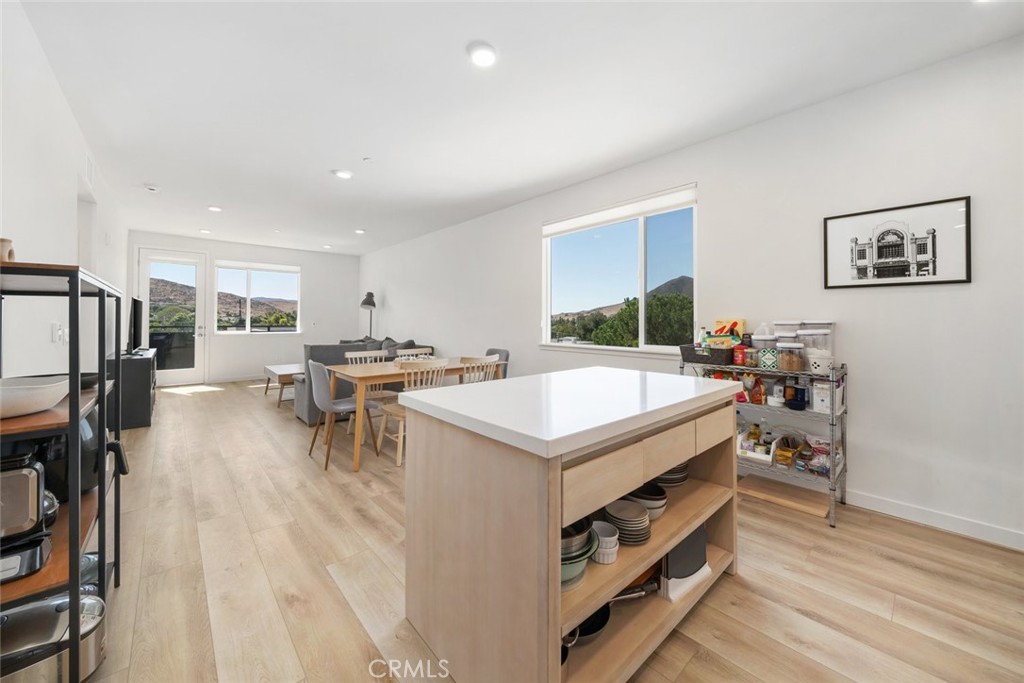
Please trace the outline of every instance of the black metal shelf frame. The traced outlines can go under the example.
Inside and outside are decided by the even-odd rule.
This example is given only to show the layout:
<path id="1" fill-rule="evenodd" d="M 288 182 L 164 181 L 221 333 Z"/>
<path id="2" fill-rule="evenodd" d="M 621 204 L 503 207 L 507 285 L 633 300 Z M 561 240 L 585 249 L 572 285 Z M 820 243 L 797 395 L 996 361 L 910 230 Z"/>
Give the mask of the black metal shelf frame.
<path id="1" fill-rule="evenodd" d="M 121 442 L 121 332 L 123 292 L 78 266 L 7 263 L 0 266 L 0 339 L 3 327 L 2 300 L 8 296 L 41 297 L 68 297 L 68 378 L 69 382 L 67 440 L 69 503 L 68 552 L 69 632 L 67 641 L 69 653 L 69 681 L 80 681 L 81 621 L 81 557 L 82 553 L 81 520 L 81 302 L 84 298 L 97 298 L 97 371 L 102 379 L 97 392 L 98 424 L 104 467 L 107 461 L 108 445 L 103 438 L 108 428 L 106 378 L 109 359 L 106 347 L 107 303 L 112 298 L 115 303 L 115 345 L 113 350 L 114 440 Z M 120 470 L 114 461 L 114 561 L 107 563 L 106 477 L 101 476 L 98 495 L 98 521 L 99 585 L 100 597 L 106 601 L 109 573 L 112 567 L 115 587 L 120 585 Z M 15 438 L 31 438 L 35 433 L 19 433 Z"/>

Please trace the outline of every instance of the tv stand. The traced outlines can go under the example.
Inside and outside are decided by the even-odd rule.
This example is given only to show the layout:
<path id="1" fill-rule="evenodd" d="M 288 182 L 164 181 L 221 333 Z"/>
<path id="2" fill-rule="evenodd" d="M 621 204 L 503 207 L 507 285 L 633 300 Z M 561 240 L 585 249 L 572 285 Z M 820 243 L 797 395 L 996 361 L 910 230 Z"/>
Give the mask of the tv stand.
<path id="1" fill-rule="evenodd" d="M 122 428 L 149 427 L 152 423 L 152 415 L 155 404 L 156 368 L 156 349 L 136 349 L 133 353 L 122 354 Z"/>

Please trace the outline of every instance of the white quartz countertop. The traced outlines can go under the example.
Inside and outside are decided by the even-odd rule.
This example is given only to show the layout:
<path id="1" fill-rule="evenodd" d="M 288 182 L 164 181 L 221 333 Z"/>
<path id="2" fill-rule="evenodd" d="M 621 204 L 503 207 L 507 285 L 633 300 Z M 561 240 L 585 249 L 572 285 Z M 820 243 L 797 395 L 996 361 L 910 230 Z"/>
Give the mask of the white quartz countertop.
<path id="1" fill-rule="evenodd" d="M 464 385 L 455 385 L 400 394 L 399 404 L 468 430 L 546 458 L 552 458 L 611 439 L 616 436 L 732 398 L 742 388 L 739 382 L 646 371 L 601 367 L 584 368 Z"/>

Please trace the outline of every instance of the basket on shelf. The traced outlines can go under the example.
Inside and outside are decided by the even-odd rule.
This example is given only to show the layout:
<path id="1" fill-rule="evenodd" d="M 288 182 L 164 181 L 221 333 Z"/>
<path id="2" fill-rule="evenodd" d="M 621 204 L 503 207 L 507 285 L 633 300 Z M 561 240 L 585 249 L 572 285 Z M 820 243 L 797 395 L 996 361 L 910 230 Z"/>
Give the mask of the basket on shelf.
<path id="1" fill-rule="evenodd" d="M 696 347 L 692 345 L 680 345 L 680 349 L 682 360 L 686 363 L 721 365 L 731 365 L 733 358 L 733 349 L 728 349 L 701 347 Z"/>

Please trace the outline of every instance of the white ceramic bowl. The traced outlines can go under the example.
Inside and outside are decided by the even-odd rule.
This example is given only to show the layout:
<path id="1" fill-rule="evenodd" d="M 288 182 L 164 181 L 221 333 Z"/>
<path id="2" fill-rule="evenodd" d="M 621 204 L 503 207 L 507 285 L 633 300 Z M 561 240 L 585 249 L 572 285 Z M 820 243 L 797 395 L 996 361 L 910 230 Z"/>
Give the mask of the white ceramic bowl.
<path id="1" fill-rule="evenodd" d="M 618 547 L 618 543 L 616 542 L 615 546 L 611 548 L 599 548 L 592 558 L 596 563 L 603 564 L 611 564 L 615 562 L 617 558 Z"/>
<path id="2" fill-rule="evenodd" d="M 651 521 L 656 520 L 665 513 L 666 506 L 662 506 L 664 507 L 649 510 L 649 517 Z"/>
<path id="3" fill-rule="evenodd" d="M 53 407 L 69 393 L 69 382 L 66 376 L 50 377 L 20 377 L 0 379 L 0 418 L 5 419 L 43 411 Z"/>
<path id="4" fill-rule="evenodd" d="M 615 526 L 607 522 L 599 521 L 593 522 L 593 529 L 597 532 L 599 539 L 599 549 L 610 549 L 618 547 L 618 541 L 619 531 Z"/>

